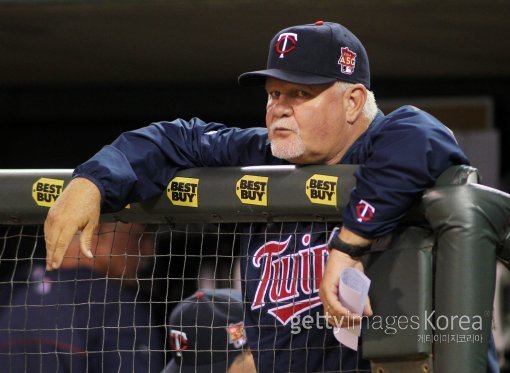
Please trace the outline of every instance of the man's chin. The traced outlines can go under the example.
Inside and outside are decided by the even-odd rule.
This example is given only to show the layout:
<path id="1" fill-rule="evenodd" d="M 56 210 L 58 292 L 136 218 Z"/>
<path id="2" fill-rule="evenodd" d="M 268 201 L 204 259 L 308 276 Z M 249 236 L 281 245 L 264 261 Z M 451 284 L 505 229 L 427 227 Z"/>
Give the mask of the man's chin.
<path id="1" fill-rule="evenodd" d="M 298 165 L 303 165 L 318 164 L 318 163 L 310 159 L 303 154 L 298 156 L 292 157 L 280 157 L 274 154 L 272 155 L 276 157 L 277 158 L 282 159 L 290 163 Z"/>
<path id="2" fill-rule="evenodd" d="M 309 164 L 303 156 L 298 156 L 300 157 L 297 157 L 286 159 L 286 161 L 290 162 L 290 163 L 298 165 L 302 165 Z"/>
<path id="3" fill-rule="evenodd" d="M 291 147 L 271 144 L 271 150 L 274 157 L 288 161 L 292 163 L 300 164 L 304 163 L 303 161 L 304 153 L 304 149 L 301 147 Z"/>

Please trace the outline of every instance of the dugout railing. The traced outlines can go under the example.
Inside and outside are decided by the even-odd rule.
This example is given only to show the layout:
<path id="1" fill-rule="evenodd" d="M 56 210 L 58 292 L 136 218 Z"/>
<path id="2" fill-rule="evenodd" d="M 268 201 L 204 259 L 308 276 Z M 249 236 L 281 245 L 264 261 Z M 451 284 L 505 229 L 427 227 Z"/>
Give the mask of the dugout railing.
<path id="1" fill-rule="evenodd" d="M 373 252 L 364 259 L 367 272 L 372 281 L 370 296 L 375 315 L 363 327 L 363 356 L 372 361 L 372 370 L 376 372 L 485 372 L 487 361 L 487 346 L 491 330 L 495 272 L 497 257 L 506 264 L 510 259 L 510 195 L 478 184 L 478 174 L 472 167 L 458 166 L 445 171 L 435 187 L 425 191 L 422 199 L 411 209 L 396 232 L 373 242 Z M 182 171 L 170 181 L 165 193 L 153 200 L 129 205 L 118 213 L 102 215 L 102 221 L 141 222 L 159 224 L 188 223 L 269 222 L 304 221 L 341 222 L 341 213 L 355 184 L 354 173 L 358 166 L 317 166 L 287 167 L 263 167 L 196 169 Z M 0 224 L 9 225 L 42 224 L 50 206 L 70 180 L 72 170 L 0 170 Z"/>

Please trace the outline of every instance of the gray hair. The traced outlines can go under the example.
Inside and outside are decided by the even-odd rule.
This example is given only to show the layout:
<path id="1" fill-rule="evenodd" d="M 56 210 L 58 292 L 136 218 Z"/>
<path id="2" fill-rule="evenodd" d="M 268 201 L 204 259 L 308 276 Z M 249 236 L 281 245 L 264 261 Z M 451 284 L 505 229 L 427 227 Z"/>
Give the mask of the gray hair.
<path id="1" fill-rule="evenodd" d="M 378 109 L 374 94 L 373 92 L 367 89 L 367 98 L 365 103 L 362 109 L 362 113 L 369 121 L 371 123 L 375 117 L 378 111 Z M 344 91 L 348 88 L 354 84 L 346 82 L 340 81 L 339 82 L 339 87 Z"/>

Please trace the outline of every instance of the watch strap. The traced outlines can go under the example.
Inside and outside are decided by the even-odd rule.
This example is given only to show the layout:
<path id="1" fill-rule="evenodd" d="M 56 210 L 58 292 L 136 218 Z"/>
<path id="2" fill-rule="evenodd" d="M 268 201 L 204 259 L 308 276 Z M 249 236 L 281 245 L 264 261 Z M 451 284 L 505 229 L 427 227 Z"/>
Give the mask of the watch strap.
<path id="1" fill-rule="evenodd" d="M 346 242 L 339 237 L 340 229 L 337 227 L 333 229 L 327 244 L 329 249 L 334 249 L 349 255 L 354 258 L 358 258 L 370 251 L 370 245 L 364 246 L 359 246 L 350 244 Z"/>

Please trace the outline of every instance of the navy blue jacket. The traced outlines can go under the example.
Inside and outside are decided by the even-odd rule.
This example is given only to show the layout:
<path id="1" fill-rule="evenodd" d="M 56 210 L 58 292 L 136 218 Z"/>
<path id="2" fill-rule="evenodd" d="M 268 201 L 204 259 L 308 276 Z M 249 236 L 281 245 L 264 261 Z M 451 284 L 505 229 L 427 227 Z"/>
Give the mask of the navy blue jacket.
<path id="1" fill-rule="evenodd" d="M 341 369 L 369 369 L 368 363 L 359 359 L 360 354 L 340 346 L 322 319 L 323 311 L 318 295 L 318 289 L 328 255 L 326 237 L 331 228 L 323 224 L 286 223 L 248 226 L 251 235 L 243 237 L 241 243 L 243 289 L 247 303 L 245 325 L 249 343 L 260 371 L 337 371 Z M 343 213 L 343 224 L 352 231 L 368 238 L 375 238 L 391 232 L 411 205 L 426 188 L 433 186 L 438 176 L 451 165 L 468 164 L 468 160 L 459 147 L 450 130 L 430 115 L 414 107 L 405 106 L 385 116 L 380 112 L 368 128 L 347 151 L 340 164 L 360 164 L 355 176 L 357 181 L 356 188 L 352 191 L 349 204 Z M 266 128 L 243 129 L 229 128 L 217 123 L 207 123 L 195 118 L 188 122 L 183 120 L 156 123 L 136 131 L 124 133 L 112 145 L 106 146 L 88 161 L 77 168 L 74 175 L 88 178 L 99 187 L 103 200 L 103 212 L 119 210 L 129 202 L 144 200 L 160 194 L 178 170 L 192 167 L 269 165 L 288 164 L 271 156 Z M 298 328 L 300 319 L 306 315 L 312 316 L 311 329 Z"/>
<path id="2" fill-rule="evenodd" d="M 47 273 L 43 264 L 30 266 L 17 266 L 12 283 L 0 283 L 0 371 L 6 372 L 159 372 L 164 368 L 163 340 L 164 336 L 161 331 L 152 325 L 150 312 L 148 307 L 133 289 L 121 285 L 119 281 L 109 280 L 88 268 L 74 269 L 63 269 Z"/>

